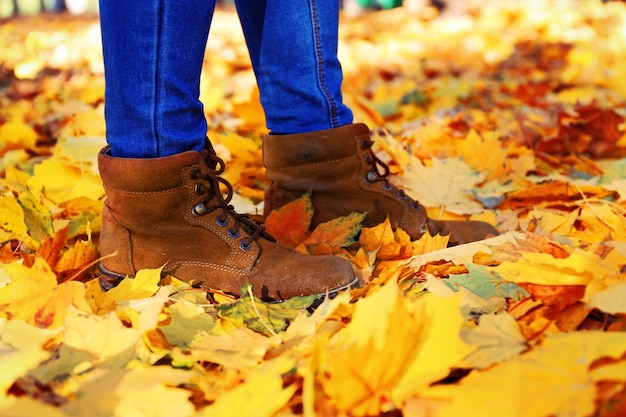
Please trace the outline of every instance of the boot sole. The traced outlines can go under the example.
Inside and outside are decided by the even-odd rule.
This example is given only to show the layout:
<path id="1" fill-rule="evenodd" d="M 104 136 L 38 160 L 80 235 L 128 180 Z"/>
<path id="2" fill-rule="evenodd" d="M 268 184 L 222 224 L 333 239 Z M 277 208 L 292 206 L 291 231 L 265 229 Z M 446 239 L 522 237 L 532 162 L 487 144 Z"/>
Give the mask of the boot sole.
<path id="1" fill-rule="evenodd" d="M 98 269 L 100 273 L 99 282 L 101 289 L 105 292 L 114 288 L 124 279 L 129 275 L 121 274 L 108 270 L 101 261 L 98 265 Z M 321 304 L 326 297 L 332 299 L 337 296 L 341 292 L 350 289 L 356 288 L 358 285 L 358 278 L 354 276 L 354 279 L 349 283 L 341 287 L 323 293 L 311 294 L 311 295 L 316 297 L 316 299 L 311 306 L 307 307 L 314 309 Z M 274 304 L 282 303 L 288 299 L 282 300 L 269 299 L 263 300 L 262 298 L 262 301 Z"/>

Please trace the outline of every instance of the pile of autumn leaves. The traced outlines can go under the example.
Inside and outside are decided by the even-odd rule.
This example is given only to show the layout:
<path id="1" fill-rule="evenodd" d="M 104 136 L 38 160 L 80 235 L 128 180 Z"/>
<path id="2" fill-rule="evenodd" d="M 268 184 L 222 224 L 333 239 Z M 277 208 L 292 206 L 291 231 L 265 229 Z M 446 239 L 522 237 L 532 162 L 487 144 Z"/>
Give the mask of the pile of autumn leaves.
<path id="1" fill-rule="evenodd" d="M 296 298 L 280 304 L 264 304 L 243 287 L 240 300 L 216 290 L 210 296 L 170 277 L 161 281 L 159 270 L 145 270 L 105 293 L 94 276 L 103 192 L 94 158 L 103 144 L 102 79 L 95 20 L 32 18 L 32 26 L 12 21 L 0 26 L 0 348 L 0 416 L 376 416 L 623 416 L 626 412 L 626 220 L 625 101 L 626 8 L 617 3 L 561 1 L 512 4 L 488 3 L 466 15 L 428 21 L 401 9 L 343 19 L 340 50 L 345 71 L 346 99 L 358 119 L 371 125 L 378 155 L 390 165 L 395 181 L 427 207 L 432 218 L 475 218 L 495 224 L 503 234 L 490 240 L 449 248 L 445 237 L 427 235 L 415 242 L 387 223 L 364 229 L 359 213 L 308 229 L 313 210 L 308 194 L 266 219 L 266 227 L 284 245 L 311 255 L 332 253 L 351 260 L 362 286 L 309 310 L 313 298 Z M 213 57 L 203 76 L 202 96 L 213 129 L 209 137 L 229 165 L 225 175 L 238 191 L 234 200 L 239 211 L 260 214 L 264 181 L 259 145 L 263 123 L 243 40 L 232 35 L 236 16 L 218 11 L 208 48 Z"/>

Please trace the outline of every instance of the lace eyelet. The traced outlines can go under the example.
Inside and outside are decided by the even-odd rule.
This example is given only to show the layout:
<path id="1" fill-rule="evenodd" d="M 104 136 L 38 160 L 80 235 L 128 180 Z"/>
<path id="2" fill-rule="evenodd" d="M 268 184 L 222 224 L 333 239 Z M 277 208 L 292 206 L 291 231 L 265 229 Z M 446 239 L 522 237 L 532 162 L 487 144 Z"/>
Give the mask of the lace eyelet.
<path id="1" fill-rule="evenodd" d="M 216 218 L 216 222 L 220 227 L 224 227 L 228 225 L 228 217 L 224 216 L 225 217 L 219 216 Z"/>
<path id="2" fill-rule="evenodd" d="M 410 206 L 414 209 L 418 210 L 420 209 L 420 205 L 419 202 L 415 201 L 412 201 L 410 204 Z"/>
<path id="3" fill-rule="evenodd" d="M 369 183 L 372 183 L 376 181 L 378 177 L 377 176 L 374 172 L 370 171 L 365 175 L 365 181 Z"/>
<path id="4" fill-rule="evenodd" d="M 228 236 L 231 238 L 235 239 L 239 237 L 240 235 L 239 229 L 229 228 L 227 232 Z"/>
<path id="5" fill-rule="evenodd" d="M 204 185 L 200 184 L 196 184 L 196 185 L 194 188 L 194 190 L 197 195 L 201 195 L 205 193 L 206 193 L 206 189 Z"/>
<path id="6" fill-rule="evenodd" d="M 391 191 L 393 188 L 393 187 L 390 183 L 386 182 L 383 182 L 382 184 L 382 188 L 387 191 Z"/>
<path id="7" fill-rule="evenodd" d="M 239 244 L 240 249 L 246 252 L 252 249 L 252 243 L 248 242 L 244 241 L 246 240 L 241 240 Z"/>
<path id="8" fill-rule="evenodd" d="M 408 198 L 408 196 L 401 190 L 399 190 L 397 194 L 399 198 L 403 200 L 407 200 Z"/>
<path id="9" fill-rule="evenodd" d="M 206 206 L 202 203 L 200 203 L 193 207 L 192 211 L 194 215 L 201 216 L 207 213 L 207 210 Z"/>
<path id="10" fill-rule="evenodd" d="M 191 177 L 192 180 L 195 180 L 199 178 L 201 174 L 201 170 L 199 169 L 194 169 L 191 173 L 190 177 Z"/>
<path id="11" fill-rule="evenodd" d="M 371 154 L 366 154 L 364 158 L 367 163 L 371 163 L 373 162 L 373 158 L 372 158 Z"/>

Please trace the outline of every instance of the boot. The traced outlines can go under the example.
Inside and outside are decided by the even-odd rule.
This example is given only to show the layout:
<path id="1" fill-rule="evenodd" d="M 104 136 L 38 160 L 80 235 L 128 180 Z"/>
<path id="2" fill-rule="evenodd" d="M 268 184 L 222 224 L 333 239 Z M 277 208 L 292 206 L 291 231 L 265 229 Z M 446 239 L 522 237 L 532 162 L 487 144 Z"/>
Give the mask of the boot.
<path id="1" fill-rule="evenodd" d="M 422 206 L 388 181 L 389 168 L 372 152 L 372 143 L 368 127 L 363 124 L 352 124 L 333 129 L 302 134 L 266 136 L 263 142 L 263 154 L 267 178 L 272 182 L 265 193 L 265 215 L 297 198 L 312 189 L 312 202 L 315 209 L 311 227 L 338 217 L 354 212 L 367 213 L 363 226 L 371 227 L 381 223 L 388 217 L 394 227 L 400 227 L 410 235 L 413 240 L 417 240 L 427 231 L 432 235 L 449 235 L 449 246 L 480 240 L 498 234 L 497 230 L 489 223 L 474 221 L 438 221 L 430 219 Z"/>
<path id="2" fill-rule="evenodd" d="M 215 289 L 238 295 L 246 284 L 251 284 L 255 295 L 266 301 L 280 301 L 296 296 L 332 294 L 348 288 L 356 282 L 351 265 L 348 261 L 334 256 L 310 256 L 297 253 L 281 246 L 244 215 L 237 214 L 229 203 L 232 193 L 232 186 L 220 176 L 224 169 L 223 161 L 216 156 L 209 143 L 201 152 L 191 151 L 168 157 L 149 159 L 112 158 L 106 147 L 99 155 L 99 167 L 107 197 L 103 211 L 100 250 L 104 256 L 118 252 L 116 256 L 105 258 L 100 265 L 101 274 L 112 280 L 133 276 L 141 269 L 163 267 L 163 275 L 168 274 L 205 289 Z M 220 183 L 229 191 L 226 197 L 220 191 Z"/>

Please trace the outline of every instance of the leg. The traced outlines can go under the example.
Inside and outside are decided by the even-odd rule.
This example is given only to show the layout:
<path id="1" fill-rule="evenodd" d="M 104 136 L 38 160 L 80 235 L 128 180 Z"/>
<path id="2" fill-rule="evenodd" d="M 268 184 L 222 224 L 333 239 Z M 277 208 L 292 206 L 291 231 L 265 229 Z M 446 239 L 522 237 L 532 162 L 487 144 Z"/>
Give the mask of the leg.
<path id="1" fill-rule="evenodd" d="M 100 7 L 106 84 L 105 97 L 105 111 L 107 130 L 107 140 L 115 157 L 149 157 L 166 156 L 189 150 L 200 150 L 204 146 L 207 128 L 202 105 L 199 100 L 199 83 L 207 37 L 215 5 L 215 0 L 190 0 L 168 1 L 162 0 L 101 0 Z"/>
<path id="2" fill-rule="evenodd" d="M 342 70 L 337 56 L 339 0 L 236 0 L 238 9 L 259 87 L 269 129 L 273 133 L 265 138 L 263 145 L 267 178 L 272 182 L 265 194 L 265 214 L 312 190 L 312 200 L 315 210 L 312 226 L 352 212 L 368 212 L 364 224 L 370 227 L 389 218 L 394 226 L 402 228 L 416 240 L 426 232 L 450 235 L 450 243 L 455 244 L 478 240 L 498 233 L 492 226 L 481 222 L 450 222 L 434 221 L 427 216 L 424 208 L 387 180 L 388 168 L 371 151 L 372 142 L 369 136 L 369 130 L 364 124 L 352 124 L 352 112 L 343 104 L 341 92 Z"/>
<path id="3" fill-rule="evenodd" d="M 338 127 L 352 122 L 352 111 L 343 104 L 341 91 L 342 71 L 337 55 L 338 37 L 339 0 L 284 0 L 280 1 L 254 0 L 235 0 L 257 79 L 268 127 L 275 134 L 291 134 Z"/>
<path id="4" fill-rule="evenodd" d="M 207 127 L 202 105 L 198 100 L 201 68 L 215 0 L 101 0 L 101 9 L 106 85 L 106 117 L 108 146 L 99 155 L 98 164 L 107 197 L 103 210 L 100 242 L 102 283 L 107 286 L 147 268 L 162 268 L 163 272 L 208 290 L 214 289 L 237 294 L 249 283 L 258 297 L 276 301 L 296 296 L 331 294 L 349 287 L 356 281 L 351 265 L 341 258 L 332 256 L 312 257 L 293 252 L 275 243 L 260 227 L 236 212 L 230 202 L 233 187 L 220 176 L 225 166 L 206 139 Z M 228 191 L 227 195 L 221 194 L 220 185 Z"/>

